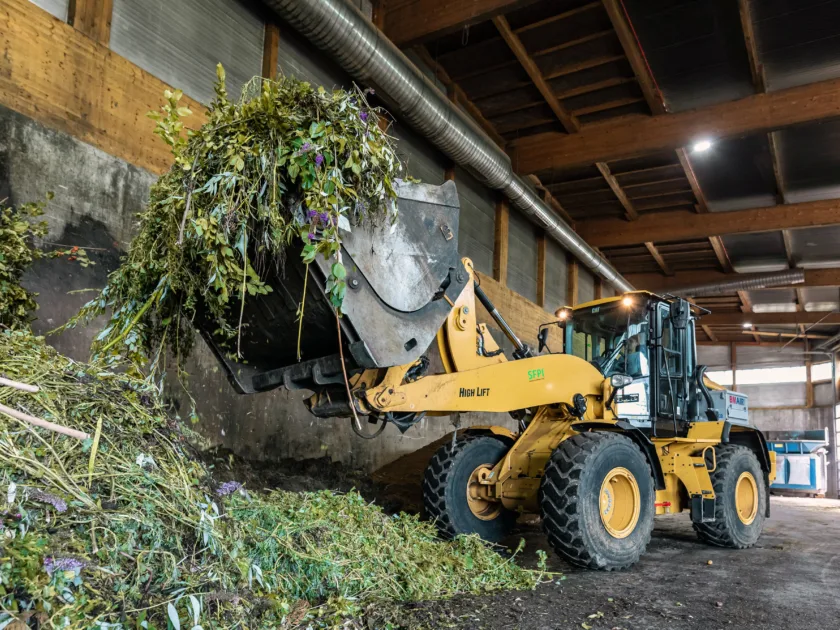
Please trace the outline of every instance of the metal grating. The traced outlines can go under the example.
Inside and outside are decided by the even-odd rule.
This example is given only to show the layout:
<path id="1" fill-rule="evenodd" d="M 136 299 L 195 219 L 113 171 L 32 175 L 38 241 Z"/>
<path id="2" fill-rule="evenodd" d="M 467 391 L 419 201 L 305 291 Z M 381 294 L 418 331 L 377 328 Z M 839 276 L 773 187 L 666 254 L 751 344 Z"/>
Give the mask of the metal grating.
<path id="1" fill-rule="evenodd" d="M 181 0 L 174 2 L 167 0 L 114 0 L 110 47 L 116 53 L 126 58 L 145 70 L 200 102 L 207 104 L 214 98 L 213 85 L 216 80 L 216 65 L 220 62 L 225 66 L 229 94 L 236 96 L 244 83 L 254 76 L 260 74 L 263 50 L 264 24 L 259 17 L 243 4 L 234 0 Z"/>

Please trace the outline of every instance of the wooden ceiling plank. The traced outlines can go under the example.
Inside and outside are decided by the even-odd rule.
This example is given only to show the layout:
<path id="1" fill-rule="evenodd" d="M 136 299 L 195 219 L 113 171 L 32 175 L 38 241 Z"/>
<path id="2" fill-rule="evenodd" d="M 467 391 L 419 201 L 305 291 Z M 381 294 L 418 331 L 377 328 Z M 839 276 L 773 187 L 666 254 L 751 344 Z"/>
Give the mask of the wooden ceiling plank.
<path id="1" fill-rule="evenodd" d="M 531 57 L 517 34 L 513 32 L 506 18 L 502 15 L 493 18 L 494 24 L 501 35 L 545 100 L 567 132 L 574 133 L 579 129 L 579 124 L 574 116 L 568 113 L 556 97 L 543 76 L 537 65 Z"/>
<path id="2" fill-rule="evenodd" d="M 645 246 L 650 254 L 654 259 L 664 274 L 669 276 L 673 275 L 673 272 L 661 254 L 656 247 L 654 243 L 650 242 L 645 242 Z"/>
<path id="3" fill-rule="evenodd" d="M 626 16 L 619 4 L 618 0 L 603 0 L 603 5 L 629 62 L 646 101 L 653 114 L 666 114 L 666 108 L 662 97 L 657 88 L 656 83 L 642 54 L 635 36 L 631 29 Z"/>
<path id="4" fill-rule="evenodd" d="M 792 125 L 816 121 L 837 116 L 840 112 L 840 78 L 837 78 L 743 98 L 693 110 L 638 119 L 630 126 L 626 121 L 618 119 L 589 126 L 577 134 L 566 136 L 555 133 L 538 134 L 518 140 L 514 146 L 514 164 L 517 172 L 526 173 L 547 169 L 568 167 L 629 158 L 686 146 L 703 137 L 722 139 L 779 129 Z"/>
<path id="5" fill-rule="evenodd" d="M 717 338 L 710 327 L 706 325 L 701 325 L 701 327 L 704 332 L 709 339 L 709 340 L 714 342 L 718 341 Z"/>
<path id="6" fill-rule="evenodd" d="M 537 50 L 532 52 L 532 56 L 537 57 L 548 55 L 558 51 L 570 48 L 602 38 L 613 34 L 613 29 L 599 31 L 557 44 L 547 48 Z"/>
<path id="7" fill-rule="evenodd" d="M 544 76 L 545 80 L 551 80 L 559 77 L 564 76 L 610 63 L 624 59 L 624 55 L 606 55 L 588 59 L 580 62 L 564 65 L 553 72 Z M 583 163 L 578 161 L 578 164 Z"/>
<path id="8" fill-rule="evenodd" d="M 751 0 L 738 0 L 740 18 L 753 82 L 756 92 L 761 93 L 766 92 L 766 84 L 764 74 L 763 67 L 759 60 L 757 44 L 754 32 L 751 8 Z"/>
<path id="9" fill-rule="evenodd" d="M 597 1 L 593 1 L 576 8 L 568 10 L 522 26 L 516 29 L 516 33 L 518 34 L 539 28 L 548 24 L 563 20 L 578 14 L 589 11 L 598 7 L 600 3 Z"/>
<path id="10" fill-rule="evenodd" d="M 585 115 L 615 109 L 643 101 L 645 99 L 638 97 L 627 97 L 625 98 L 617 99 L 601 103 L 597 103 L 586 107 L 582 107 L 572 111 L 572 115 L 576 117 L 584 116 Z"/>
<path id="11" fill-rule="evenodd" d="M 600 162 L 595 165 L 623 207 L 625 211 L 627 219 L 633 221 L 640 217 L 633 204 L 628 198 L 614 176 L 611 172 L 609 167 L 605 162 Z"/>
<path id="12" fill-rule="evenodd" d="M 598 247 L 609 247 L 641 244 L 646 241 L 663 242 L 698 239 L 729 234 L 754 233 L 806 227 L 818 227 L 840 223 L 840 199 L 828 199 L 752 209 L 715 213 L 713 221 L 707 216 L 681 211 L 675 211 L 641 215 L 638 221 L 629 223 L 616 219 L 602 219 L 580 222 L 579 233 L 591 244 Z"/>

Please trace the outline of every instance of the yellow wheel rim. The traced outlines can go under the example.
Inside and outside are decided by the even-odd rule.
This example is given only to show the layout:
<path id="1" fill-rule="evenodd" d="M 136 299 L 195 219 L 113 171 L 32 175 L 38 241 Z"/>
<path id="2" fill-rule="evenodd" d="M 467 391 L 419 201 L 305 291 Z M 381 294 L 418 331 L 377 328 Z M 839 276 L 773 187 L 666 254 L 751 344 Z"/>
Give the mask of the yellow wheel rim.
<path id="1" fill-rule="evenodd" d="M 473 515 L 482 520 L 489 521 L 498 517 L 502 510 L 502 504 L 491 499 L 489 493 L 489 486 L 485 484 L 481 484 L 480 480 L 493 470 L 488 465 L 480 465 L 471 474 L 467 484 L 466 493 L 468 505 Z"/>
<path id="2" fill-rule="evenodd" d="M 604 479 L 601 488 L 599 510 L 602 522 L 608 533 L 615 538 L 621 539 L 631 535 L 639 520 L 641 504 L 639 487 L 634 475 L 627 469 L 620 466 L 611 470 Z"/>
<path id="3" fill-rule="evenodd" d="M 739 519 L 746 525 L 750 525 L 755 519 L 758 512 L 758 493 L 756 481 L 750 472 L 742 472 L 736 483 L 735 495 L 736 509 Z"/>

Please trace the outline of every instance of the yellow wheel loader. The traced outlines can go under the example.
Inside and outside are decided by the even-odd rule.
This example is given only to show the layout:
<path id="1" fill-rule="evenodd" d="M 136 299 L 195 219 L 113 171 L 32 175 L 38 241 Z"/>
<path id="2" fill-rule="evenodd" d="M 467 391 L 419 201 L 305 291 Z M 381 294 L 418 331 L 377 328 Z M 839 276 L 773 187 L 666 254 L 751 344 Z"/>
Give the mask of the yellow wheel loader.
<path id="1" fill-rule="evenodd" d="M 520 513 L 539 514 L 551 546 L 573 564 L 596 569 L 621 569 L 636 563 L 649 542 L 655 516 L 688 511 L 698 537 L 711 544 L 739 549 L 755 545 L 769 511 L 769 483 L 775 476 L 775 454 L 768 451 L 763 435 L 748 423 L 746 397 L 710 383 L 696 360 L 695 321 L 703 311 L 676 297 L 635 292 L 559 310 L 557 319 L 540 327 L 537 351 L 523 344 L 480 287 L 470 260 L 457 255 L 458 199 L 453 182 L 438 187 L 419 184 L 401 185 L 398 223 L 348 232 L 342 244 L 342 261 L 349 270 L 342 317 L 337 319 L 324 294 L 330 261 L 317 261 L 308 269 L 290 264 L 273 280 L 274 291 L 246 310 L 243 343 L 247 363 L 234 361 L 209 331 L 203 331 L 240 393 L 253 393 L 281 386 L 314 392 L 306 403 L 316 417 L 362 417 L 353 429 L 364 437 L 374 437 L 390 422 L 404 432 L 421 419 L 467 412 L 494 412 L 514 417 L 518 431 L 490 425 L 457 431 L 430 460 L 423 479 L 424 508 L 443 536 L 476 533 L 490 542 L 508 535 Z M 289 320 L 305 286 L 307 294 L 303 323 L 303 361 L 295 360 L 297 326 Z M 477 301 L 486 310 L 513 350 L 504 353 L 486 324 L 477 322 Z M 430 346 L 436 345 L 442 369 L 430 374 Z"/>

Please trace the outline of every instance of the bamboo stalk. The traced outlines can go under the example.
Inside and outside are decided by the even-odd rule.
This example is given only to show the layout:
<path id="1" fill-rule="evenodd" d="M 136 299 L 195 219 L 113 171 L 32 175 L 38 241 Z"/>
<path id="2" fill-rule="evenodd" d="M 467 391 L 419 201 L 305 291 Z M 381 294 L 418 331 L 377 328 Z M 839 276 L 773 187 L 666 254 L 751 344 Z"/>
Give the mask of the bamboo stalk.
<path id="1" fill-rule="evenodd" d="M 0 385 L 11 387 L 19 390 L 28 392 L 32 393 L 36 393 L 40 391 L 38 386 L 17 382 L 6 378 L 0 377 Z"/>
<path id="2" fill-rule="evenodd" d="M 87 433 L 59 425 L 21 412 L 7 406 L 0 404 L 0 412 L 22 421 L 27 422 L 33 425 L 81 440 L 84 440 L 90 437 Z"/>

